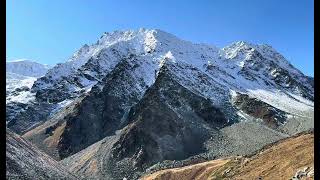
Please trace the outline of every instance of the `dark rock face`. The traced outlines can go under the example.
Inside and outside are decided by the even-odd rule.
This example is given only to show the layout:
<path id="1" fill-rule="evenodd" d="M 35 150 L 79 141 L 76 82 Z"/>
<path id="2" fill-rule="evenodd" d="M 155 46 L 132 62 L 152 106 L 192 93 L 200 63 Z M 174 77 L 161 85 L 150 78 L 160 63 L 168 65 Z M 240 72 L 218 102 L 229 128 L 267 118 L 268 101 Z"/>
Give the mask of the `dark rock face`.
<path id="1" fill-rule="evenodd" d="M 78 179 L 77 177 L 66 170 L 55 161 L 28 142 L 16 134 L 15 134 L 8 129 L 6 131 L 6 179 L 19 180 L 48 179 L 52 180 L 57 179 L 61 179 L 67 180 Z"/>
<path id="2" fill-rule="evenodd" d="M 312 87 L 313 89 L 314 87 L 314 78 L 312 77 L 307 77 L 309 83 Z"/>
<path id="3" fill-rule="evenodd" d="M 228 122 L 224 115 L 219 109 L 214 107 L 210 101 L 193 93 L 186 89 L 174 80 L 170 74 L 164 69 L 159 74 L 155 83 L 145 94 L 142 100 L 130 110 L 128 117 L 130 123 L 122 132 L 118 141 L 114 144 L 111 152 L 114 162 L 122 162 L 127 164 L 130 168 L 126 170 L 134 174 L 134 171 L 142 171 L 154 163 L 166 160 L 181 160 L 205 151 L 203 143 L 209 138 L 212 132 L 217 132 L 219 128 L 226 126 Z M 117 167 L 116 164 L 109 170 L 115 173 L 115 169 L 124 167 Z"/>
<path id="4" fill-rule="evenodd" d="M 106 55 L 110 49 L 105 50 L 100 52 L 96 58 L 90 58 L 81 68 L 67 76 L 62 76 L 58 79 L 54 79 L 50 74 L 37 79 L 30 90 L 30 92 L 35 93 L 35 101 L 22 105 L 31 108 L 27 110 L 19 108 L 23 103 L 19 103 L 18 107 L 16 104 L 7 105 L 7 121 L 11 121 L 9 128 L 13 129 L 17 134 L 22 134 L 28 130 L 34 125 L 40 123 L 45 122 L 48 118 L 52 110 L 53 110 L 57 107 L 59 103 L 65 100 L 73 100 L 85 93 L 85 86 L 88 86 L 87 82 L 94 84 L 98 82 L 104 82 L 102 80 L 117 63 L 117 61 L 125 56 L 116 51 L 112 53 L 112 58 Z M 11 93 L 17 93 L 28 90 L 26 88 L 20 88 Z M 90 73 L 96 74 L 93 77 Z M 62 64 L 58 64 L 57 66 L 62 66 Z M 36 111 L 32 111 L 32 109 L 36 109 Z"/>
<path id="5" fill-rule="evenodd" d="M 30 89 L 30 88 L 26 86 L 23 86 L 19 88 L 14 89 L 16 90 L 14 91 L 20 92 L 25 91 L 29 91 Z"/>
<path id="6" fill-rule="evenodd" d="M 94 87 L 88 97 L 84 98 L 77 108 L 75 112 L 66 117 L 67 123 L 65 130 L 59 143 L 60 155 L 63 158 L 75 153 L 100 140 L 106 136 L 114 134 L 116 130 L 123 128 L 127 124 L 125 120 L 125 116 L 133 104 L 137 103 L 142 94 L 136 90 L 131 90 L 136 88 L 137 84 L 142 87 L 146 87 L 143 81 L 139 82 L 135 78 L 130 72 L 133 72 L 138 66 L 138 64 L 124 60 L 116 66 L 114 70 L 107 75 L 103 81 L 105 85 L 101 91 L 98 86 Z"/>
<path id="7" fill-rule="evenodd" d="M 285 112 L 281 111 L 282 110 L 277 109 L 266 103 L 258 100 L 254 98 L 250 98 L 248 95 L 244 94 L 237 93 L 237 95 L 235 98 L 234 103 L 236 107 L 240 110 L 244 111 L 247 114 L 253 117 L 262 119 L 267 126 L 271 128 L 276 129 L 280 124 L 285 122 L 286 121 Z"/>
<path id="8" fill-rule="evenodd" d="M 116 50 L 117 46 L 115 44 L 113 48 L 104 48 L 94 57 L 89 58 L 87 62 L 78 69 L 73 69 L 67 76 L 59 76 L 59 72 L 54 71 L 65 64 L 59 64 L 48 72 L 46 75 L 37 79 L 30 90 L 30 92 L 35 93 L 35 101 L 31 103 L 28 103 L 28 106 L 39 110 L 38 112 L 34 111 L 33 114 L 35 119 L 22 118 L 24 120 L 20 120 L 23 116 L 29 117 L 30 113 L 20 109 L 18 111 L 21 116 L 16 116 L 16 113 L 10 113 L 13 111 L 8 110 L 10 118 L 9 120 L 13 119 L 12 123 L 20 121 L 26 121 L 19 123 L 27 125 L 18 129 L 12 128 L 16 133 L 21 134 L 37 123 L 41 123 L 47 120 L 51 111 L 63 101 L 67 100 L 71 101 L 85 93 L 87 87 L 99 83 L 104 83 L 107 74 L 114 69 L 117 64 L 121 64 L 120 61 L 126 58 L 129 59 L 135 57 L 127 49 L 120 51 Z M 78 53 L 83 53 L 87 52 L 87 46 L 84 46 Z M 47 106 L 52 107 L 48 112 Z M 52 77 L 56 75 L 60 77 Z M 17 90 L 15 93 L 19 93 Z"/>
<path id="9" fill-rule="evenodd" d="M 37 99 L 41 101 L 47 101 L 48 98 L 51 103 L 57 103 L 67 99 L 78 97 L 82 93 L 76 90 L 87 86 L 86 81 L 91 81 L 91 83 L 100 82 L 106 75 L 112 69 L 116 66 L 121 59 L 126 57 L 130 53 L 126 51 L 124 52 L 117 51 L 112 48 L 103 48 L 97 55 L 96 57 L 92 57 L 87 60 L 79 69 L 73 69 L 71 73 L 65 76 L 55 78 L 51 77 L 56 75 L 49 70 L 49 75 L 39 78 L 33 85 L 32 89 L 36 94 Z M 79 55 L 88 53 L 88 46 L 84 45 L 77 53 Z M 64 64 L 58 64 L 56 68 L 59 69 L 59 66 L 64 66 Z M 43 87 L 44 83 L 47 86 Z"/>
<path id="10" fill-rule="evenodd" d="M 283 87 L 288 89 L 289 88 L 293 89 L 296 88 L 298 89 L 302 96 L 303 97 L 313 101 L 314 99 L 313 94 L 311 94 L 309 93 L 314 91 L 313 90 L 308 88 L 308 86 L 310 87 L 314 86 L 313 85 L 312 81 L 306 82 L 305 83 L 307 84 L 303 84 L 296 79 L 296 77 L 290 75 L 290 74 L 287 70 L 280 68 L 275 68 L 273 72 L 278 74 L 274 76 L 273 79 L 275 82 L 277 84 Z"/>
<path id="11" fill-rule="evenodd" d="M 49 104 L 45 103 L 33 104 L 27 104 L 13 102 L 6 105 L 6 120 L 8 121 L 7 126 L 9 128 L 13 131 L 19 134 L 22 134 L 27 131 L 31 128 L 36 124 L 38 124 L 44 121 L 49 115 L 54 108 L 56 106 Z"/>
<path id="12" fill-rule="evenodd" d="M 73 93 L 69 91 L 69 87 L 73 85 L 73 84 L 77 84 L 75 79 L 68 77 L 63 77 L 57 81 L 52 80 L 50 76 L 43 76 L 35 81 L 31 89 L 31 91 L 36 93 L 36 97 L 38 101 L 43 102 L 58 103 L 66 99 L 73 97 Z M 51 86 L 44 88 L 42 88 L 42 84 L 45 84 L 52 84 Z"/>
<path id="13" fill-rule="evenodd" d="M 36 98 L 42 102 L 57 103 L 58 103 L 68 98 L 70 98 L 70 96 L 67 92 L 67 89 L 63 86 L 53 89 L 45 90 L 41 90 L 37 91 L 36 96 Z"/>
<path id="14" fill-rule="evenodd" d="M 137 179 L 140 173 L 144 172 L 147 168 L 156 163 L 166 160 L 182 160 L 187 158 L 207 151 L 205 144 L 213 134 L 219 134 L 219 129 L 228 125 L 229 123 L 223 112 L 219 108 L 215 107 L 211 101 L 190 91 L 176 81 L 175 75 L 164 65 L 158 73 L 156 81 L 152 86 L 148 88 L 145 94 L 131 102 L 127 107 L 126 112 L 120 110 L 121 114 L 114 114 L 117 107 L 123 107 L 123 102 L 117 105 L 119 100 L 110 101 L 110 96 L 115 89 L 120 96 L 123 92 L 128 92 L 127 88 L 130 81 L 128 70 L 139 65 L 131 64 L 126 62 L 120 66 L 105 79 L 106 85 L 101 91 L 97 85 L 90 93 L 91 94 L 82 100 L 73 115 L 66 118 L 67 124 L 65 130 L 61 136 L 58 149 L 61 156 L 68 157 L 66 162 L 70 162 L 75 157 L 70 155 L 74 153 L 76 159 L 80 150 L 85 148 L 101 139 L 102 137 L 107 139 L 99 145 L 92 145 L 96 148 L 102 148 L 90 163 L 95 162 L 103 163 L 103 166 L 99 167 L 99 173 L 93 176 L 102 178 L 111 179 L 121 179 L 124 177 L 131 179 Z M 87 116 L 84 114 L 94 114 L 99 116 Z M 112 103 L 112 109 L 108 109 L 109 103 Z M 120 97 L 130 97 L 128 93 Z M 87 168 L 83 167 L 86 172 Z"/>

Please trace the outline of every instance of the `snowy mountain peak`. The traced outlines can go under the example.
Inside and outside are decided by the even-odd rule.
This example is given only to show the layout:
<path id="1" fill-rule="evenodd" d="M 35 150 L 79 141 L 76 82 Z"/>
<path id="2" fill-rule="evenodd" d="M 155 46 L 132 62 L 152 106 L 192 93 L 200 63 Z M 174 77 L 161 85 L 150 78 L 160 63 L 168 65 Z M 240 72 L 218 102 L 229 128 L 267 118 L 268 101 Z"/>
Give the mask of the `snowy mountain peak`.
<path id="1" fill-rule="evenodd" d="M 94 165 L 104 165 L 93 168 L 102 173 L 105 177 L 98 179 L 122 179 L 124 174 L 130 174 L 125 178 L 132 179 L 135 170 L 146 168 L 158 162 L 179 157 L 179 160 L 195 156 L 216 158 L 224 153 L 240 154 L 244 150 L 234 151 L 238 147 L 255 151 L 271 139 L 268 134 L 286 136 L 313 128 L 314 94 L 312 79 L 304 75 L 290 64 L 284 57 L 268 45 L 257 45 L 243 41 L 236 42 L 223 48 L 186 41 L 160 30 L 142 28 L 138 30 L 106 32 L 92 45 L 85 44 L 64 63 L 58 64 L 33 83 L 32 87 L 28 86 L 19 87 L 10 85 L 21 84 L 31 85 L 34 79 L 21 79 L 21 81 L 7 81 L 7 127 L 22 134 L 29 131 L 32 139 L 40 142 L 39 147 L 44 147 L 44 151 L 65 162 L 79 162 L 78 157 L 83 160 L 87 152 L 97 148 L 93 154 Z M 86 158 L 78 167 L 92 164 Z M 104 174 L 115 171 L 117 175 Z"/>
<path id="2" fill-rule="evenodd" d="M 37 62 L 25 59 L 19 59 L 21 60 L 7 61 L 6 64 L 6 72 L 14 73 L 20 75 L 32 77 L 38 77 L 42 76 L 46 73 L 49 68 L 49 66 L 38 63 Z"/>
<path id="3" fill-rule="evenodd" d="M 86 55 L 86 53 L 87 55 L 90 49 L 90 46 L 86 44 L 82 46 L 79 50 L 74 53 L 72 57 L 67 61 L 69 62 L 76 61 L 80 61 L 82 59 L 86 59 L 84 58 Z M 84 62 L 83 63 L 79 63 L 79 64 L 83 64 Z"/>
<path id="4" fill-rule="evenodd" d="M 300 129 L 311 127 L 311 116 L 313 112 L 313 89 L 312 80 L 301 74 L 295 73 L 296 69 L 284 63 L 270 48 L 243 42 L 237 42 L 223 49 L 208 45 L 189 42 L 162 31 L 156 30 L 139 29 L 134 31 L 117 31 L 105 34 L 95 44 L 85 45 L 73 55 L 73 59 L 57 65 L 44 76 L 36 80 L 32 87 L 16 88 L 11 94 L 11 99 L 7 98 L 7 126 L 17 132 L 25 132 L 44 121 L 62 117 L 67 122 L 59 142 L 59 157 L 64 158 L 83 149 L 104 137 L 114 133 L 131 123 L 136 123 L 143 133 L 148 128 L 151 134 L 146 135 L 151 138 L 158 126 L 170 130 L 162 135 L 173 133 L 170 127 L 180 127 L 173 132 L 182 132 L 179 124 L 172 124 L 172 119 L 186 126 L 186 134 L 196 128 L 195 134 L 207 129 L 211 132 L 212 128 L 223 128 L 225 125 L 245 121 L 256 121 L 265 127 L 290 133 L 295 132 L 296 121 L 289 118 L 296 117 L 309 118 L 307 124 Z M 122 145 L 128 144 L 134 140 L 126 137 Z M 137 130 L 129 130 L 132 138 Z M 91 136 L 93 132 L 97 132 L 98 136 Z M 140 123 L 146 125 L 140 126 L 139 121 L 148 123 Z M 68 137 L 75 137 L 70 142 Z M 163 122 L 171 124 L 166 126 Z M 179 137 L 178 134 L 171 137 Z M 158 142 L 163 143 L 163 139 Z M 129 154 L 139 154 L 134 152 Z"/>
<path id="5" fill-rule="evenodd" d="M 194 43 L 180 39 L 173 35 L 164 31 L 156 29 L 141 29 L 135 30 L 106 32 L 98 39 L 97 43 L 82 46 L 67 62 L 57 65 L 48 72 L 45 77 L 38 79 L 33 86 L 33 92 L 38 92 L 38 97 L 46 98 L 48 95 L 53 96 L 51 90 L 56 91 L 61 94 L 55 97 L 56 101 L 60 102 L 72 97 L 77 97 L 83 92 L 88 92 L 92 87 L 98 83 L 103 84 L 103 79 L 117 67 L 125 62 L 136 64 L 137 70 L 136 74 L 148 74 L 151 76 L 144 78 L 149 87 L 155 80 L 154 72 L 157 72 L 163 65 L 168 64 L 172 65 L 173 69 L 177 70 L 177 77 L 183 79 L 186 77 L 193 78 L 195 82 L 199 81 L 193 74 L 196 70 L 227 88 L 244 91 L 251 89 L 282 89 L 299 95 L 303 94 L 312 100 L 313 93 L 312 86 L 308 84 L 309 80 L 298 70 L 293 67 L 289 62 L 269 45 L 256 45 L 252 43 L 241 41 L 235 42 L 221 49 L 217 47 L 204 44 Z M 51 94 L 45 93 L 50 90 Z M 201 83 L 199 87 L 204 88 Z M 64 93 L 63 97 L 60 92 Z"/>
<path id="6" fill-rule="evenodd" d="M 271 45 L 265 44 L 254 44 L 250 42 L 244 41 L 236 41 L 227 46 L 221 49 L 227 52 L 231 51 L 236 52 L 248 53 L 250 52 L 257 51 L 260 53 L 265 54 L 269 53 L 270 54 L 279 54 Z"/>
<path id="7" fill-rule="evenodd" d="M 231 59 L 242 68 L 245 65 L 247 61 L 254 61 L 255 63 L 264 64 L 274 67 L 277 66 L 277 67 L 285 70 L 290 72 L 293 75 L 300 76 L 304 76 L 298 69 L 294 68 L 290 62 L 282 55 L 270 45 L 266 44 L 255 44 L 244 41 L 237 41 L 223 48 L 222 47 L 222 52 L 223 56 L 227 59 Z"/>
<path id="8" fill-rule="evenodd" d="M 22 102 L 27 102 L 33 99 L 34 95 L 33 94 L 29 92 L 29 90 L 38 77 L 44 76 L 49 68 L 49 66 L 48 65 L 44 65 L 33 61 L 24 59 L 19 59 L 21 60 L 9 61 L 11 62 L 6 62 L 6 103 L 15 102 L 24 103 Z"/>
<path id="9" fill-rule="evenodd" d="M 234 42 L 233 44 L 236 46 L 241 46 L 239 47 L 247 46 L 251 47 L 255 46 L 251 43 L 246 41 L 241 40 L 241 41 Z"/>

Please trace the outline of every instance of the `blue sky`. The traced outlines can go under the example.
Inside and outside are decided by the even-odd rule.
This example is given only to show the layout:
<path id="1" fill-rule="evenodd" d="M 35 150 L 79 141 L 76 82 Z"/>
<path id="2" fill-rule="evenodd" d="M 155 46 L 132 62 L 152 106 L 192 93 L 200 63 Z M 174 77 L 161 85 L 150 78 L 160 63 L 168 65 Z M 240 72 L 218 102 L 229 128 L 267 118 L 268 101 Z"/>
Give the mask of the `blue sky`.
<path id="1" fill-rule="evenodd" d="M 281 53 L 296 67 L 306 74 L 312 76 L 314 72 L 314 0 L 182 0 L 154 0 L 150 1 L 144 0 L 56 0 L 52 1 L 36 0 L 6 0 L 7 6 L 7 28 L 6 43 L 7 60 L 26 58 L 47 64 L 53 64 L 66 61 L 73 53 L 85 43 L 90 44 L 95 43 L 102 33 L 116 30 L 137 29 L 141 27 L 161 29 L 188 41 L 207 43 L 222 47 L 235 41 L 242 40 L 254 43 L 265 43 L 271 45 Z"/>

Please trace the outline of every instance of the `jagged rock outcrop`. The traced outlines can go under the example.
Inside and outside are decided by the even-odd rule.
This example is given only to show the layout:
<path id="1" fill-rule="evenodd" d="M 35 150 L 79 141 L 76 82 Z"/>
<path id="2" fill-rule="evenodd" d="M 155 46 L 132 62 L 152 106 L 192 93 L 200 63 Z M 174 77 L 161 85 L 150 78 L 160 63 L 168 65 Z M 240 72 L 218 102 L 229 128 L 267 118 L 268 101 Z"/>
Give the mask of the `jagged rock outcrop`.
<path id="1" fill-rule="evenodd" d="M 248 95 L 244 94 L 240 94 L 238 93 L 233 100 L 234 105 L 245 113 L 255 118 L 260 119 L 269 127 L 275 129 L 279 126 L 286 121 L 286 113 L 278 109 L 273 107 L 268 104 L 258 100 L 254 98 L 250 98 Z"/>
<path id="2" fill-rule="evenodd" d="M 137 72 L 143 72 L 141 69 L 143 62 L 136 61 L 135 57 L 132 56 L 128 59 L 124 59 L 102 80 L 103 84 L 107 84 L 100 90 L 100 84 L 92 88 L 90 94 L 82 100 L 76 108 L 75 112 L 66 117 L 67 121 L 65 130 L 63 133 L 59 143 L 60 155 L 62 157 L 66 157 L 77 152 L 109 135 L 114 134 L 116 130 L 123 128 L 127 123 L 126 117 L 130 108 L 141 99 L 143 91 L 148 87 L 141 75 L 136 76 Z M 96 133 L 92 133 L 93 130 Z"/>
<path id="3" fill-rule="evenodd" d="M 157 162 L 165 160 L 181 160 L 193 155 L 198 154 L 204 151 L 203 142 L 211 136 L 211 133 L 227 125 L 228 122 L 223 113 L 218 108 L 214 107 L 211 101 L 192 93 L 176 82 L 166 71 L 162 69 L 159 73 L 158 77 L 155 83 L 146 93 L 143 99 L 135 106 L 131 110 L 128 116 L 128 120 L 130 123 L 126 128 L 121 136 L 119 141 L 115 144 L 111 154 L 120 161 L 126 158 L 132 159 L 132 163 L 133 168 L 145 168 Z"/>

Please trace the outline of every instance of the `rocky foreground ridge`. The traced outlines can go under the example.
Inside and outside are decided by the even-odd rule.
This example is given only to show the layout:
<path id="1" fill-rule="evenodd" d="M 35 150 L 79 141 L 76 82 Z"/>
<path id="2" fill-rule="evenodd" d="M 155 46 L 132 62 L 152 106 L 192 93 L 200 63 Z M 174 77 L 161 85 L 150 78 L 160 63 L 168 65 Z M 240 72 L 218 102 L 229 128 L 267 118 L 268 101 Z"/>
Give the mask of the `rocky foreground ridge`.
<path id="1" fill-rule="evenodd" d="M 79 179 L 75 175 L 67 171 L 66 168 L 58 164 L 58 162 L 54 160 L 46 154 L 42 152 L 36 147 L 18 135 L 14 133 L 8 129 L 6 129 L 6 179 L 13 180 L 25 180 L 40 179 L 38 180 L 55 179 L 74 180 Z"/>

